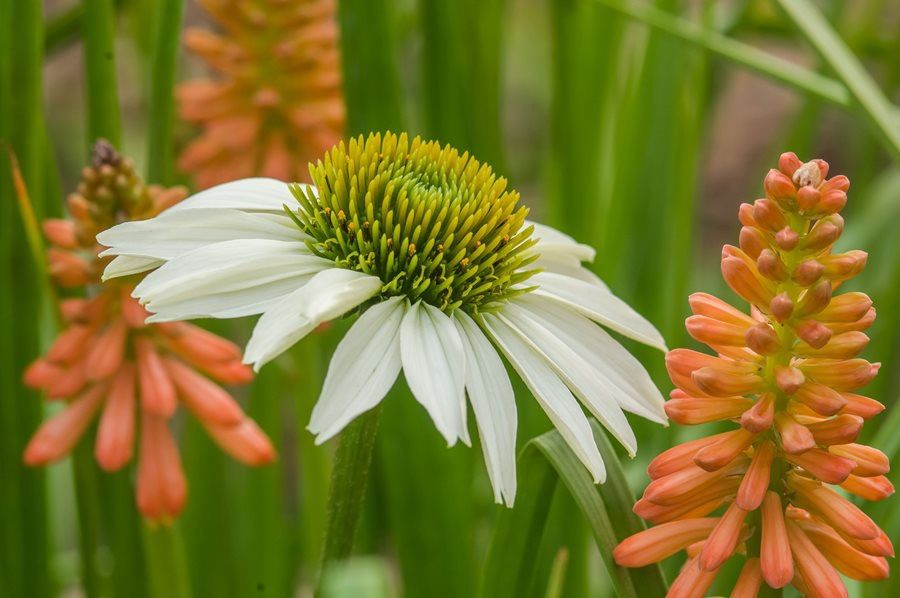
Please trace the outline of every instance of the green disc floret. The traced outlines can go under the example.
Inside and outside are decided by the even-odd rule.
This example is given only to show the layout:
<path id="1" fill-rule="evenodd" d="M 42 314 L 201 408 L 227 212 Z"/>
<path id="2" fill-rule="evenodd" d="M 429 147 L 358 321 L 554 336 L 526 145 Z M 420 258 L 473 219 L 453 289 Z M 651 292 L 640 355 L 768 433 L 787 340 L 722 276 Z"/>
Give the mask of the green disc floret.
<path id="1" fill-rule="evenodd" d="M 519 204 L 519 193 L 507 189 L 507 180 L 494 174 L 490 166 L 437 142 L 387 133 L 354 138 L 346 145 L 342 142 L 309 168 L 316 191 L 299 185 L 290 186 L 300 208 L 287 210 L 301 229 L 312 239 L 306 243 L 314 254 L 333 261 L 337 266 L 377 276 L 384 282 L 382 296 L 407 296 L 411 301 L 422 300 L 448 313 L 460 308 L 470 313 L 492 310 L 511 297 L 532 290 L 520 284 L 537 271 L 523 269 L 538 256 L 529 250 L 537 241 L 532 237 L 533 227 L 524 225 L 528 209 Z"/>

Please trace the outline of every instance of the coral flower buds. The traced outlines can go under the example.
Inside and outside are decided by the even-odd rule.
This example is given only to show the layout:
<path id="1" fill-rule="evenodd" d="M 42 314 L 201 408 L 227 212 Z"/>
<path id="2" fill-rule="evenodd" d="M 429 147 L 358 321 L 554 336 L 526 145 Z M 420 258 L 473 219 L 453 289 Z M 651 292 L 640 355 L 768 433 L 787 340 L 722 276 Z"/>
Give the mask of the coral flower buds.
<path id="1" fill-rule="evenodd" d="M 777 589 L 791 584 L 809 596 L 847 596 L 841 575 L 860 580 L 886 579 L 893 549 L 886 535 L 856 504 L 828 486 L 835 485 L 865 500 L 881 500 L 893 494 L 887 457 L 877 449 L 856 443 L 864 422 L 884 409 L 879 402 L 855 393 L 877 374 L 880 366 L 857 357 L 869 342 L 865 332 L 876 316 L 870 299 L 860 292 L 837 293 L 841 283 L 862 271 L 868 255 L 860 250 L 835 255 L 830 250 L 844 228 L 838 212 L 846 204 L 849 181 L 843 175 L 827 179 L 828 165 L 820 159 L 802 163 L 793 153 L 785 153 L 764 180 L 766 197 L 740 207 L 740 247 L 724 246 L 721 271 L 728 285 L 752 306 L 749 315 L 708 294 L 698 293 L 689 298 L 693 314 L 685 323 L 691 337 L 712 347 L 717 356 L 675 348 L 665 361 L 675 387 L 665 408 L 670 419 L 685 425 L 731 420 L 738 428 L 673 447 L 652 461 L 647 471 L 652 480 L 633 511 L 656 526 L 625 539 L 614 551 L 615 562 L 627 567 L 646 566 L 686 549 L 688 558 L 669 591 L 669 596 L 703 596 L 724 563 L 737 554 L 745 561 L 731 596 L 755 597 L 765 585 Z"/>
<path id="2" fill-rule="evenodd" d="M 138 452 L 136 503 L 145 517 L 166 521 L 181 512 L 188 493 L 177 447 L 168 423 L 181 401 L 201 422 L 216 442 L 233 457 L 252 466 L 268 463 L 276 456 L 266 435 L 246 416 L 236 402 L 210 378 L 226 384 L 242 384 L 252 380 L 252 372 L 241 363 L 241 350 L 226 340 L 186 323 L 144 325 L 148 313 L 130 295 L 136 281 L 127 278 L 101 285 L 98 278 L 107 260 L 97 257 L 96 233 L 124 219 L 146 219 L 185 197 L 184 190 L 144 186 L 128 160 L 120 158 L 108 143 L 98 142 L 94 149 L 94 166 L 84 169 L 78 191 L 68 199 L 72 220 L 47 220 L 43 231 L 53 246 L 48 253 L 55 282 L 64 287 L 89 286 L 87 299 L 66 299 L 61 306 L 65 327 L 45 355 L 32 363 L 23 376 L 28 386 L 46 391 L 48 398 L 66 400 L 68 405 L 40 426 L 25 449 L 24 460 L 30 466 L 42 465 L 60 459 L 72 449 L 93 419 L 98 418 L 94 455 L 100 467 L 110 472 L 123 468 L 132 458 L 136 444 Z"/>

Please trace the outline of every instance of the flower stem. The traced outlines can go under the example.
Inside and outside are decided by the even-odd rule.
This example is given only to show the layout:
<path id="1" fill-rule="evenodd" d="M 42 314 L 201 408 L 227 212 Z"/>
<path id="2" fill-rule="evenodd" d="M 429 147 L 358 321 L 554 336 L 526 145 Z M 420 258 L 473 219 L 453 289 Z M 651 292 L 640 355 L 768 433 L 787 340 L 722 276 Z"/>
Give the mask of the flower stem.
<path id="1" fill-rule="evenodd" d="M 145 521 L 142 531 L 143 541 L 148 566 L 149 590 L 149 598 L 190 598 L 191 592 L 187 569 L 187 565 L 180 530 L 176 524 L 166 525 L 156 525 Z"/>
<path id="2" fill-rule="evenodd" d="M 365 496 L 367 482 L 381 410 L 379 406 L 358 418 L 341 433 L 339 445 L 334 460 L 328 503 L 327 519 L 320 575 L 320 584 L 329 563 L 347 558 L 351 554 Z"/>

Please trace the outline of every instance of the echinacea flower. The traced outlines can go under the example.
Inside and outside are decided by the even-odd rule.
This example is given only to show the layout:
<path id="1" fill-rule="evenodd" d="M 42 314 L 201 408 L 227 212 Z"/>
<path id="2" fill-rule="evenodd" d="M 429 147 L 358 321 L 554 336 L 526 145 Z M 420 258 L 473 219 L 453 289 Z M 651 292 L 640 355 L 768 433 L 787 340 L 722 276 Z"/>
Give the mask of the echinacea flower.
<path id="1" fill-rule="evenodd" d="M 740 425 L 735 429 L 675 446 L 656 457 L 647 468 L 651 481 L 633 511 L 656 526 L 624 540 L 613 553 L 621 566 L 638 567 L 657 562 L 686 548 L 689 558 L 669 591 L 671 596 L 703 596 L 722 565 L 735 553 L 747 557 L 732 596 L 756 596 L 763 584 L 779 589 L 791 583 L 803 594 L 813 596 L 847 596 L 840 574 L 859 580 L 885 579 L 889 570 L 886 557 L 894 555 L 890 540 L 862 510 L 828 485 L 839 485 L 845 491 L 867 500 L 882 500 L 893 493 L 887 456 L 874 448 L 855 443 L 864 421 L 883 411 L 879 402 L 855 393 L 875 376 L 880 366 L 857 357 L 869 341 L 864 332 L 876 318 L 870 298 L 859 292 L 834 294 L 841 284 L 863 270 L 867 255 L 860 250 L 834 254 L 831 248 L 843 231 L 843 219 L 837 214 L 846 204 L 849 181 L 844 175 L 826 179 L 829 165 L 820 159 L 803 163 L 792 153 L 784 153 L 765 179 L 766 197 L 740 207 L 740 247 L 724 246 L 721 272 L 731 288 L 752 305 L 749 315 L 710 295 L 699 293 L 689 298 L 693 314 L 686 322 L 688 333 L 717 352 L 715 356 L 684 349 L 673 350 L 666 356 L 669 374 L 676 387 L 665 407 L 670 418 L 685 425 L 730 420 Z"/>
<path id="2" fill-rule="evenodd" d="M 285 180 L 306 180 L 302 165 L 316 158 L 340 139 L 344 124 L 335 0 L 201 0 L 202 4 L 224 31 L 219 35 L 203 29 L 189 28 L 186 32 L 186 46 L 219 73 L 215 80 L 201 79 L 180 84 L 176 93 L 182 119 L 202 126 L 202 134 L 187 145 L 179 159 L 179 168 L 195 176 L 197 184 L 204 187 L 244 177 L 259 175 Z"/>
<path id="3" fill-rule="evenodd" d="M 580 264 L 595 257 L 592 249 L 551 228 L 525 221 L 527 210 L 488 165 L 437 143 L 388 134 L 342 142 L 310 169 L 315 186 L 289 185 L 270 179 L 245 179 L 204 191 L 150 220 L 122 224 L 97 236 L 115 258 L 104 275 L 118 276 L 159 266 L 133 292 L 158 322 L 201 317 L 225 318 L 261 314 L 243 356 L 258 369 L 323 323 L 349 313 L 360 315 L 335 351 L 309 426 L 320 444 L 338 433 L 354 418 L 378 405 L 402 370 L 410 388 L 450 446 L 460 440 L 469 445 L 466 394 L 475 415 L 496 500 L 512 503 L 515 491 L 515 440 L 517 416 L 512 387 L 499 354 L 504 354 L 597 482 L 604 479 L 604 466 L 579 400 L 633 455 L 637 444 L 623 409 L 663 423 L 663 399 L 639 362 L 595 322 L 658 349 L 666 348 L 658 332 Z"/>
<path id="4" fill-rule="evenodd" d="M 166 521 L 180 512 L 187 497 L 187 486 L 174 437 L 167 424 L 181 402 L 188 407 L 222 449 L 246 464 L 261 465 L 276 458 L 268 438 L 213 379 L 226 384 L 243 384 L 252 380 L 252 372 L 241 361 L 240 350 L 233 343 L 187 323 L 145 324 L 148 313 L 130 296 L 135 284 L 131 281 L 99 283 L 104 261 L 97 256 L 96 232 L 120 221 L 151 217 L 185 197 L 185 190 L 143 185 L 129 161 L 119 157 L 109 144 L 101 141 L 95 146 L 93 166 L 84 169 L 79 191 L 67 198 L 71 219 L 46 220 L 43 229 L 52 246 L 48 251 L 52 276 L 63 287 L 87 287 L 88 297 L 65 299 L 60 306 L 65 327 L 45 355 L 31 364 L 24 374 L 26 385 L 45 391 L 48 399 L 67 401 L 67 405 L 38 429 L 25 449 L 24 462 L 33 466 L 52 462 L 67 454 L 99 413 L 99 421 L 94 454 L 99 465 L 106 471 L 116 471 L 130 462 L 136 441 L 140 436 L 136 497 L 138 508 L 147 518 Z"/>

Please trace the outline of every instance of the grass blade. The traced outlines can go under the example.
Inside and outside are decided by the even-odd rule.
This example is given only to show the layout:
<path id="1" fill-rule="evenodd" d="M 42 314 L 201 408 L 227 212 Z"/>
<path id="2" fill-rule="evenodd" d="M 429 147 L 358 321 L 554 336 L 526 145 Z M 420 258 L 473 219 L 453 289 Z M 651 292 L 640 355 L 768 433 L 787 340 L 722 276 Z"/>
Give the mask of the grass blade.
<path id="1" fill-rule="evenodd" d="M 900 112 L 887 98 L 857 58 L 815 5 L 808 0 L 777 0 L 778 4 L 812 47 L 816 50 L 847 88 L 852 97 L 894 158 L 900 160 Z"/>
<path id="2" fill-rule="evenodd" d="M 115 8 L 113 0 L 84 0 L 84 9 L 81 22 L 84 44 L 86 79 L 88 148 L 99 138 L 105 138 L 119 149 L 121 145 L 121 125 L 116 83 L 115 38 Z"/>
<path id="3" fill-rule="evenodd" d="M 184 0 L 159 0 L 156 21 L 156 31 L 152 56 L 149 113 L 147 168 L 147 182 L 151 184 L 165 184 L 170 182 L 172 174 L 172 158 L 173 154 L 172 135 L 174 111 L 173 92 L 177 68 L 177 60 L 181 38 L 180 34 L 184 10 Z"/>

